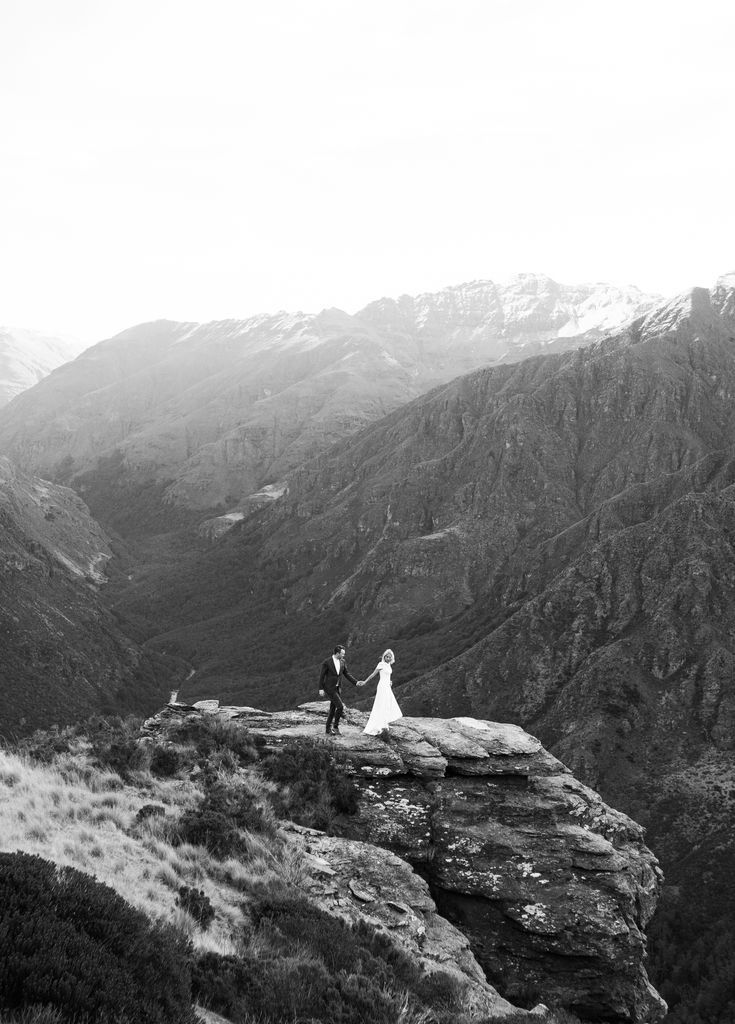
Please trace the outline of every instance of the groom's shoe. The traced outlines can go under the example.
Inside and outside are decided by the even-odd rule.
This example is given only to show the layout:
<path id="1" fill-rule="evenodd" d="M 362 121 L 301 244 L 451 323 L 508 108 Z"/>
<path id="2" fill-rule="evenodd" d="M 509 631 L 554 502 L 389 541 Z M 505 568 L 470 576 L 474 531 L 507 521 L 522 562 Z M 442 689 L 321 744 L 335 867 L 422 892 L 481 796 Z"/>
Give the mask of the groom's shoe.
<path id="1" fill-rule="evenodd" d="M 341 735 L 341 733 L 338 727 L 334 727 L 332 730 L 332 734 L 335 735 Z"/>

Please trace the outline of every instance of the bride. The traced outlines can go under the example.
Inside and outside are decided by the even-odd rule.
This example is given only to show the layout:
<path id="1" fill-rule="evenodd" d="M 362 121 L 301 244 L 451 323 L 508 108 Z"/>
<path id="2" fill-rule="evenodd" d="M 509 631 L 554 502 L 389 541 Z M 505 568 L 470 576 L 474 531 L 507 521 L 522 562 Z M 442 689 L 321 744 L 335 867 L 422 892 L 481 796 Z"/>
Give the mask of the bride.
<path id="1" fill-rule="evenodd" d="M 395 658 L 392 650 L 387 649 L 373 672 L 362 682 L 366 683 L 373 679 L 378 673 L 380 676 L 370 717 L 364 729 L 364 733 L 375 736 L 388 729 L 388 724 L 403 716 L 399 706 L 393 694 L 391 680 L 392 668 Z"/>

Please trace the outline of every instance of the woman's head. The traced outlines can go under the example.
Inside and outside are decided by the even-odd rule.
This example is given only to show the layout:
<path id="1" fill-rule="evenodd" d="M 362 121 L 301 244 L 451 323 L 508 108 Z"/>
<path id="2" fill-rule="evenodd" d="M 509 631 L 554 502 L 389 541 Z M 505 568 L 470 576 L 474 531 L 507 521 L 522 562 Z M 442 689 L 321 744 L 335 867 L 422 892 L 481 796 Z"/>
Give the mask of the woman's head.
<path id="1" fill-rule="evenodd" d="M 392 664 L 395 660 L 394 652 L 390 649 L 386 649 L 382 656 L 382 660 Z"/>

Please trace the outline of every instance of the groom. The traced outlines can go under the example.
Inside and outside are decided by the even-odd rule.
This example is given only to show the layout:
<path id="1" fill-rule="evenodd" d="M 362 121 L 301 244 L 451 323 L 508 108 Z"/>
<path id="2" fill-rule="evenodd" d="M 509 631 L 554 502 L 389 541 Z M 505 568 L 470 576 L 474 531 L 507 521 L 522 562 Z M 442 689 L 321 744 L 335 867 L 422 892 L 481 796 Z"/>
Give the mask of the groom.
<path id="1" fill-rule="evenodd" d="M 345 709 L 341 696 L 341 682 L 344 677 L 357 687 L 359 683 L 348 671 L 345 662 L 345 647 L 341 645 L 336 645 L 332 656 L 327 658 L 322 664 L 319 681 L 319 696 L 329 696 L 330 706 L 326 724 L 326 734 L 331 735 L 340 735 L 339 723 Z"/>

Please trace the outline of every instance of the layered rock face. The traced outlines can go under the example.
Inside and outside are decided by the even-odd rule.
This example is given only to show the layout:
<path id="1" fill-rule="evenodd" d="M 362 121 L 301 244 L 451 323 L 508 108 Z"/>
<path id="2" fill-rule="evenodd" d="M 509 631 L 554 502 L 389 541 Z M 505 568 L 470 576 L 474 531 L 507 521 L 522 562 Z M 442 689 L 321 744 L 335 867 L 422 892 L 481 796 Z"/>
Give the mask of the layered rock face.
<path id="1" fill-rule="evenodd" d="M 136 506 L 138 521 L 150 518 L 151 487 L 156 486 L 155 501 L 196 510 L 248 511 L 253 505 L 245 499 L 280 481 L 293 467 L 434 386 L 478 365 L 518 358 L 556 339 L 567 348 L 600 335 L 602 327 L 618 326 L 652 306 L 655 300 L 633 289 L 622 291 L 603 284 L 568 288 L 546 278 L 526 274 L 505 287 L 482 281 L 435 294 L 376 303 L 354 317 L 333 308 L 316 315 L 286 313 L 205 324 L 162 322 L 140 325 L 97 345 L 17 401 L 0 419 L 0 445 L 27 469 L 78 487 L 102 521 L 134 532 L 136 522 L 122 521 L 115 504 L 123 500 Z"/>
<path id="2" fill-rule="evenodd" d="M 529 1006 L 539 1001 L 564 1005 L 586 1021 L 659 1021 L 665 1009 L 646 978 L 644 929 L 655 908 L 661 877 L 655 858 L 645 845 L 643 830 L 629 818 L 605 805 L 597 794 L 577 781 L 538 741 L 518 727 L 473 719 L 405 718 L 393 724 L 385 742 L 362 733 L 367 716 L 352 710 L 334 749 L 345 756 L 362 795 L 358 815 L 339 821 L 340 834 L 391 850 L 414 865 L 427 878 L 439 909 L 464 932 L 489 981 L 511 1002 Z M 250 708 L 220 708 L 214 713 L 242 724 L 273 748 L 304 737 L 323 738 L 326 705 L 314 702 L 291 712 L 269 713 Z M 167 708 L 146 724 L 148 731 L 164 731 L 167 719 L 204 712 L 180 705 Z M 371 902 L 370 885 L 362 890 L 362 900 Z"/>

